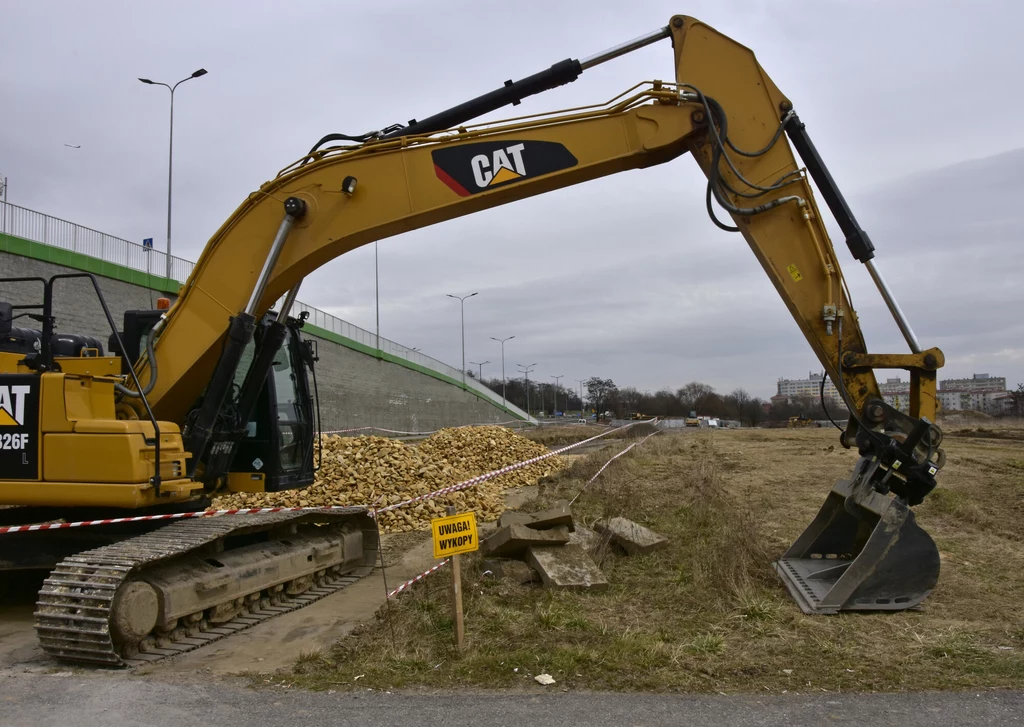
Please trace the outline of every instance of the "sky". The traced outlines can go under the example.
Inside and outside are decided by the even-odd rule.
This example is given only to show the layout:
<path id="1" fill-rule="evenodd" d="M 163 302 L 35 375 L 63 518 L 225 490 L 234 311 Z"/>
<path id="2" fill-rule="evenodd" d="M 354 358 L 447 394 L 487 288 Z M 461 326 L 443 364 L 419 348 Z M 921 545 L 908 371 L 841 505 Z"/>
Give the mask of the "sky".
<path id="1" fill-rule="evenodd" d="M 442 5 L 386 0 L 369 5 L 310 0 L 283 2 L 36 1 L 4 4 L 0 29 L 0 173 L 9 179 L 8 201 L 132 240 L 165 241 L 169 96 L 165 88 L 140 84 L 138 77 L 173 83 L 203 66 L 209 73 L 175 91 L 172 252 L 192 260 L 244 198 L 329 132 L 359 133 L 427 116 L 569 57 L 582 58 L 665 25 L 675 12 L 695 16 L 749 47 L 796 108 L 877 250 L 877 261 L 925 347 L 940 346 L 947 356 L 942 378 L 984 372 L 1024 382 L 1024 263 L 1020 251 L 1024 157 L 1024 98 L 1016 91 L 1024 50 L 1018 36 L 1024 5 L 1010 2 L 940 2 L 849 0 L 633 2 L 521 0 L 513 5 L 452 0 Z M 563 375 L 562 386 L 595 375 L 651 391 L 701 380 L 726 393 L 739 386 L 762 398 L 775 394 L 775 381 L 821 370 L 817 360 L 742 238 L 715 229 L 703 209 L 705 178 L 692 160 L 684 157 L 658 167 L 627 172 L 379 241 L 379 295 L 375 296 L 373 245 L 360 248 L 323 266 L 304 282 L 300 299 L 373 331 L 379 298 L 380 334 L 459 367 L 461 361 L 459 305 L 445 294 L 480 293 L 465 303 L 466 361 L 486 361 L 484 377 L 500 376 L 500 347 L 490 337 L 506 337 L 506 375 L 535 362 L 534 380 Z M 490 119 L 603 102 L 639 81 L 674 77 L 671 45 L 665 41 L 587 71 L 575 82 L 484 117 Z M 866 274 L 837 235 L 833 236 L 870 351 L 903 353 L 907 348 Z"/>

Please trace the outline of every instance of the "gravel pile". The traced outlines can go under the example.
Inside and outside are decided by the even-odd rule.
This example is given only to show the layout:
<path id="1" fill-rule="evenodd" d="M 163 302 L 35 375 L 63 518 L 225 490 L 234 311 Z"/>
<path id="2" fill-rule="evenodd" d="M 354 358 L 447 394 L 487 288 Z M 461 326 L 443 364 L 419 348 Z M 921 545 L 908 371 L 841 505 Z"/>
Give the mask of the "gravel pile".
<path id="1" fill-rule="evenodd" d="M 213 506 L 218 509 L 260 507 L 313 507 L 331 505 L 360 505 L 382 507 L 461 482 L 474 476 L 547 453 L 547 448 L 503 427 L 482 426 L 444 429 L 416 445 L 408 445 L 389 438 L 372 436 L 346 437 L 331 436 L 323 438 L 323 460 L 314 484 L 306 489 L 264 493 L 235 493 L 215 499 Z M 381 532 L 396 532 L 428 529 L 431 518 L 443 516 L 447 505 L 455 505 L 460 512 L 474 510 L 479 521 L 495 521 L 504 510 L 504 491 L 532 484 L 567 465 L 560 457 L 553 457 L 455 493 L 380 514 Z"/>

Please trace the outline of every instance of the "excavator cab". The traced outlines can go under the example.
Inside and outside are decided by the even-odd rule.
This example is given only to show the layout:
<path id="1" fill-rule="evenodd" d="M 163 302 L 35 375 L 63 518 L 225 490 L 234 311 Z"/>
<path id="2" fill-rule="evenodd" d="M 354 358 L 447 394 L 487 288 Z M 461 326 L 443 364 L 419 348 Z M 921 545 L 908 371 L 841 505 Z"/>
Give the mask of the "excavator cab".
<path id="1" fill-rule="evenodd" d="M 306 487 L 314 480 L 313 452 L 314 428 L 313 394 L 310 389 L 308 373 L 312 371 L 316 359 L 312 349 L 298 332 L 301 321 L 289 319 L 287 336 L 279 349 L 258 400 L 256 408 L 246 424 L 244 437 L 239 442 L 227 476 L 228 490 L 249 492 L 274 491 Z M 261 344 L 270 321 L 277 318 L 272 311 L 265 318 L 245 353 L 236 378 L 236 384 L 240 386 L 253 360 L 256 347 Z"/>
<path id="2" fill-rule="evenodd" d="M 201 461 L 221 456 L 230 448 L 227 472 L 222 475 L 230 491 L 258 492 L 275 491 L 305 487 L 313 483 L 314 394 L 310 386 L 309 376 L 317 359 L 315 350 L 299 333 L 305 318 L 303 314 L 298 321 L 289 317 L 286 322 L 287 333 L 274 358 L 272 367 L 261 389 L 254 409 L 243 427 L 232 426 L 229 418 L 225 418 Z M 109 342 L 111 352 L 121 355 L 123 374 L 145 351 L 147 337 L 166 311 L 158 309 L 125 310 L 123 331 L 120 336 L 125 351 L 117 350 L 116 337 L 112 335 Z M 277 314 L 271 310 L 262 319 L 241 358 L 225 413 L 231 413 L 260 348 L 267 341 L 270 324 L 277 319 Z"/>

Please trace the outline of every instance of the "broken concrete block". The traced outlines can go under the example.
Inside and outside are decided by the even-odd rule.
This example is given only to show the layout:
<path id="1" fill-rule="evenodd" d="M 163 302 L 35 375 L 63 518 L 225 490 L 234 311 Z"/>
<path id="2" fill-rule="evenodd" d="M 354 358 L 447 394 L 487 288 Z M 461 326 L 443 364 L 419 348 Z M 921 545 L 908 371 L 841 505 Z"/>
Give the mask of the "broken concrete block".
<path id="1" fill-rule="evenodd" d="M 482 572 L 491 572 L 489 577 L 519 584 L 524 584 L 539 581 L 537 573 L 528 565 L 520 560 L 501 558 L 488 558 L 481 562 Z"/>
<path id="2" fill-rule="evenodd" d="M 501 515 L 498 521 L 499 528 L 507 525 L 516 524 L 527 525 L 532 528 L 541 530 L 559 526 L 566 526 L 571 533 L 575 528 L 568 501 L 558 501 L 551 507 L 543 511 L 535 513 L 527 513 L 507 511 Z"/>
<path id="3" fill-rule="evenodd" d="M 498 557 L 510 557 L 519 555 L 529 547 L 535 545 L 562 545 L 569 542 L 569 533 L 565 527 L 559 527 L 546 530 L 536 530 L 521 524 L 511 524 L 498 530 L 486 539 L 482 541 L 480 549 L 483 555 Z"/>
<path id="4" fill-rule="evenodd" d="M 612 542 L 621 547 L 630 555 L 649 553 L 667 544 L 668 539 L 634 522 L 624 518 L 618 517 L 595 523 L 595 529 L 600 532 L 607 532 L 611 534 Z"/>
<path id="5" fill-rule="evenodd" d="M 608 588 L 608 582 L 604 575 L 586 552 L 579 547 L 571 544 L 563 546 L 531 546 L 526 552 L 526 562 L 536 570 L 546 588 L 581 590 L 589 589 L 604 590 Z"/>
<path id="6" fill-rule="evenodd" d="M 529 523 L 532 519 L 529 513 L 526 513 L 514 511 L 505 511 L 499 518 L 497 522 L 498 529 L 514 524 L 525 525 Z"/>
<path id="7" fill-rule="evenodd" d="M 534 529 L 547 529 L 552 527 L 563 526 L 567 527 L 569 532 L 573 532 L 575 528 L 568 501 L 559 501 L 553 506 L 543 511 L 535 513 L 530 513 L 531 521 L 527 524 Z"/>
<path id="8" fill-rule="evenodd" d="M 529 565 L 521 560 L 504 560 L 504 564 L 502 567 L 503 579 L 509 582 L 521 585 L 538 582 L 540 579 L 536 571 Z M 560 546 L 549 546 L 552 547 L 562 547 Z"/>
<path id="9" fill-rule="evenodd" d="M 579 526 L 570 536 L 570 545 L 576 545 L 586 552 L 592 554 L 598 549 L 604 536 L 585 526 Z"/>

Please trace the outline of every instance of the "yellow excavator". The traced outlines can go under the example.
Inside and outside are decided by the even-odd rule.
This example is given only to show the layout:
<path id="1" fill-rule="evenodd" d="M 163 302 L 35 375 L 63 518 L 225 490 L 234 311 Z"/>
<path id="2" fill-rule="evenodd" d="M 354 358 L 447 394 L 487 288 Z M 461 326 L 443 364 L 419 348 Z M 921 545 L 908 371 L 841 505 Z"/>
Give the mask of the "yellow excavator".
<path id="1" fill-rule="evenodd" d="M 851 412 L 840 441 L 861 455 L 849 478 L 836 482 L 816 518 L 774 566 L 805 613 L 906 609 L 918 605 L 938 582 L 939 553 L 910 510 L 931 491 L 943 460 L 940 431 L 934 423 L 939 349 L 923 350 L 874 261 L 874 246 L 854 217 L 793 106 L 745 47 L 692 17 L 676 16 L 663 28 L 583 60 L 569 59 L 428 118 L 357 135 L 330 134 L 246 199 L 214 235 L 168 310 L 125 312 L 119 329 L 92 276 L 78 275 L 94 287 L 112 330 L 106 356 L 99 342 L 56 331 L 52 305 L 69 275 L 17 281 L 39 287 L 40 297 L 0 305 L 0 506 L 4 524 L 105 519 L 98 525 L 24 532 L 0 528 L 0 569 L 49 568 L 35 611 L 37 635 L 46 653 L 68 661 L 131 665 L 187 650 L 329 592 L 371 569 L 377 541 L 372 519 L 363 508 L 120 523 L 106 521 L 116 516 L 203 510 L 215 491 L 277 490 L 307 485 L 316 467 L 315 414 L 308 378 L 317 358 L 292 310 L 302 279 L 324 264 L 375 240 L 615 173 L 666 163 L 688 152 L 707 176 L 706 207 L 715 226 L 743 235 Z M 603 104 L 488 123 L 472 123 L 482 115 L 574 80 L 594 66 L 665 38 L 673 44 L 675 79 L 640 83 Z M 910 347 L 908 353 L 868 354 L 841 267 L 810 186 L 814 180 L 856 260 L 865 266 Z M 906 368 L 912 381 L 909 415 L 886 405 L 872 370 L 877 368 Z M 668 227 L 679 224 L 672 212 L 652 210 Z M 21 317 L 39 323 L 39 329 L 14 326 Z"/>

